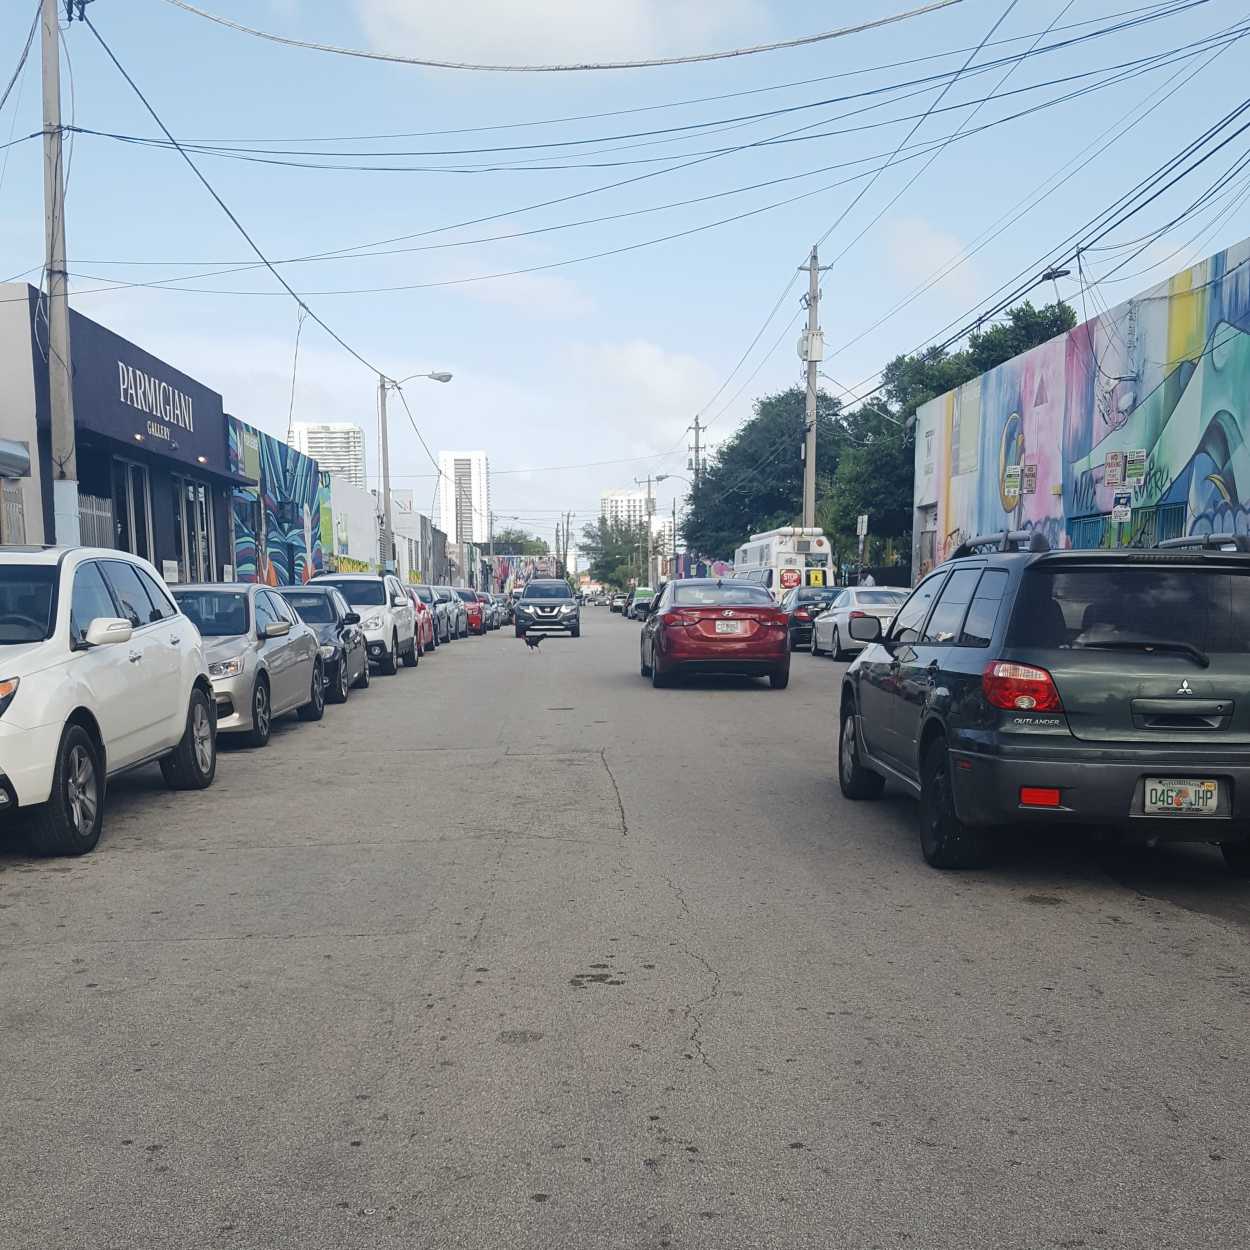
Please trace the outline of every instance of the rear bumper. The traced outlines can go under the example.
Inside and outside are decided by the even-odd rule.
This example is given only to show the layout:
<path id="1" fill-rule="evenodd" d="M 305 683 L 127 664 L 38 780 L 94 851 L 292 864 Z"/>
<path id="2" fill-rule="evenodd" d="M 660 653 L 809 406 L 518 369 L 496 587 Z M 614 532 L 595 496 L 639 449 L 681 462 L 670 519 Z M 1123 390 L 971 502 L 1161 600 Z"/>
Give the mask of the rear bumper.
<path id="1" fill-rule="evenodd" d="M 789 666 L 787 658 L 769 660 L 751 659 L 688 659 L 663 661 L 659 666 L 661 672 L 667 674 L 698 674 L 761 677 L 788 672 Z"/>
<path id="2" fill-rule="evenodd" d="M 973 825 L 1088 825 L 1116 830 L 1133 841 L 1154 842 L 1191 841 L 1212 842 L 1250 840 L 1250 753 L 1213 752 L 1203 755 L 1159 751 L 1119 754 L 1096 751 L 1083 758 L 1041 747 L 1023 748 L 1014 746 L 989 755 L 982 750 L 951 750 L 956 806 L 961 819 Z M 1147 778 L 1183 777 L 1216 780 L 1220 785 L 1219 802 L 1214 815 L 1194 816 L 1147 815 L 1144 811 L 1144 783 Z M 1019 800 L 1022 787 L 1056 788 L 1061 792 L 1059 808 L 1023 806 Z"/>

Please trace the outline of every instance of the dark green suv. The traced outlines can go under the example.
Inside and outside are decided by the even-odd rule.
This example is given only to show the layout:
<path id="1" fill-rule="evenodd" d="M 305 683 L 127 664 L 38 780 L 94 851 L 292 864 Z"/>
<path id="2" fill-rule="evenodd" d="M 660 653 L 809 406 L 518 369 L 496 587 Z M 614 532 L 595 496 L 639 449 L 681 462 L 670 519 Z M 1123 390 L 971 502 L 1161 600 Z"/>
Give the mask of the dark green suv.
<path id="1" fill-rule="evenodd" d="M 1175 540 L 1151 549 L 1049 551 L 1040 535 L 1020 533 L 971 540 L 917 586 L 883 635 L 875 616 L 852 619 L 851 635 L 868 644 L 844 676 L 840 700 L 839 778 L 843 795 L 856 800 L 878 797 L 888 776 L 920 799 L 922 854 L 936 868 L 984 866 L 992 857 L 996 830 L 1005 826 L 1084 825 L 1117 832 L 1129 841 L 1204 841 L 1220 845 L 1230 871 L 1250 876 L 1250 543 L 1240 535 Z"/>

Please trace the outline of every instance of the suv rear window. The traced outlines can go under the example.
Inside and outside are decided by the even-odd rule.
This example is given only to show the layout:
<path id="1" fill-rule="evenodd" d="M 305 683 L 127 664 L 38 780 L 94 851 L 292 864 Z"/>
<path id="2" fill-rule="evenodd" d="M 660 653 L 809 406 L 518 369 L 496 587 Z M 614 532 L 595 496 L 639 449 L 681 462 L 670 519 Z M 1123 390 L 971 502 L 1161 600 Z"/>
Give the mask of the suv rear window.
<path id="1" fill-rule="evenodd" d="M 386 604 L 387 600 L 385 584 L 382 579 L 371 580 L 363 579 L 345 579 L 341 580 L 318 578 L 318 583 L 328 585 L 339 591 L 349 603 L 364 606 L 378 606 Z"/>
<path id="2" fill-rule="evenodd" d="M 1192 567 L 1161 568 L 1154 566 L 1063 569 L 1036 568 L 1025 573 L 1009 631 L 1008 645 L 1050 649 L 1122 643 L 1189 643 L 1207 653 L 1250 653 L 1250 574 Z"/>

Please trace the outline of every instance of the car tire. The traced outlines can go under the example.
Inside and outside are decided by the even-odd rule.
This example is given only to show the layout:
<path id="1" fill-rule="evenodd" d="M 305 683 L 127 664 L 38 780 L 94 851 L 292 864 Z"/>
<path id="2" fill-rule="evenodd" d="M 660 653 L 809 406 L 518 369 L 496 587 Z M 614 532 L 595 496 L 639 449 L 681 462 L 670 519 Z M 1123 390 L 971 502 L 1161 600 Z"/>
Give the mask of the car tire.
<path id="1" fill-rule="evenodd" d="M 370 673 L 370 664 L 366 653 L 363 660 L 361 672 L 354 684 L 355 688 L 363 690 L 369 688 L 371 678 Z"/>
<path id="2" fill-rule="evenodd" d="M 194 688 L 190 698 L 184 735 L 173 752 L 160 760 L 161 771 L 167 785 L 176 790 L 204 790 L 214 782 L 217 760 L 214 708 L 203 690 Z"/>
<path id="3" fill-rule="evenodd" d="M 347 702 L 351 687 L 348 674 L 347 661 L 347 656 L 344 652 L 335 666 L 334 677 L 330 684 L 328 699 L 331 703 L 341 704 Z"/>
<path id="4" fill-rule="evenodd" d="M 769 675 L 769 679 L 770 687 L 775 690 L 782 690 L 787 688 L 790 680 L 790 674 L 788 669 L 780 672 L 776 672 Z"/>
<path id="5" fill-rule="evenodd" d="M 645 652 L 640 645 L 640 675 L 643 679 L 652 677 L 652 667 L 646 663 Z"/>
<path id="6" fill-rule="evenodd" d="M 25 829 L 25 839 L 30 850 L 37 855 L 82 855 L 94 849 L 102 832 L 106 781 L 96 743 L 82 725 L 70 724 L 63 732 L 58 749 L 51 794 L 47 802 L 29 811 Z"/>
<path id="7" fill-rule="evenodd" d="M 673 684 L 673 675 L 662 671 L 653 657 L 650 674 L 652 687 L 658 689 L 669 687 Z"/>
<path id="8" fill-rule="evenodd" d="M 388 652 L 379 663 L 379 668 L 382 675 L 387 676 L 394 676 L 398 670 L 398 647 L 396 635 L 393 634 Z"/>
<path id="9" fill-rule="evenodd" d="M 841 644 L 839 629 L 835 626 L 831 638 L 831 643 L 830 654 L 835 661 L 842 660 L 844 653 Z"/>
<path id="10" fill-rule="evenodd" d="M 939 737 L 930 743 L 924 754 L 921 771 L 921 797 L 920 801 L 921 847 L 926 862 L 938 869 L 972 869 L 986 866 L 992 857 L 993 839 L 987 830 L 968 826 L 958 818 L 955 806 L 949 753 L 945 739 Z"/>
<path id="11" fill-rule="evenodd" d="M 419 662 L 419 656 L 417 650 L 417 644 L 415 636 L 409 648 L 403 652 L 402 659 L 404 667 L 414 668 L 418 666 Z"/>
<path id="12" fill-rule="evenodd" d="M 810 652 L 813 657 L 819 656 L 823 654 L 817 643 L 817 632 L 815 626 L 813 625 L 810 642 Z"/>
<path id="13" fill-rule="evenodd" d="M 1224 859 L 1226 868 L 1230 875 L 1241 878 L 1250 878 L 1250 843 L 1244 842 L 1226 842 L 1220 844 L 1220 849 Z"/>
<path id="14" fill-rule="evenodd" d="M 267 679 L 262 675 L 258 675 L 253 691 L 251 702 L 251 712 L 252 726 L 246 736 L 247 744 L 255 748 L 261 748 L 267 745 L 270 739 L 272 726 L 272 708 L 270 690 Z"/>
<path id="15" fill-rule="evenodd" d="M 580 626 L 575 626 L 570 629 L 570 636 L 573 638 L 580 638 Z"/>
<path id="16" fill-rule="evenodd" d="M 884 791 L 885 781 L 883 777 L 864 766 L 861 760 L 853 710 L 849 708 L 843 713 L 840 729 L 838 748 L 838 772 L 840 789 L 843 796 L 853 801 L 878 799 Z"/>
<path id="17" fill-rule="evenodd" d="M 313 722 L 319 721 L 323 718 L 325 709 L 325 686 L 322 665 L 317 660 L 314 664 L 310 688 L 310 698 L 308 702 L 297 709 L 300 721 Z"/>

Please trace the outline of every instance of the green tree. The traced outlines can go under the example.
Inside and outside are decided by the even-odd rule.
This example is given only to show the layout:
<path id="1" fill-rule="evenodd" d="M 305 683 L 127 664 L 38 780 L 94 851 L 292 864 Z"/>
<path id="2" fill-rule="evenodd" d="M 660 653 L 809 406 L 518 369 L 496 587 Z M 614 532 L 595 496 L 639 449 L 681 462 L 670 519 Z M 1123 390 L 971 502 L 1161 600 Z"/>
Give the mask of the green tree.
<path id="1" fill-rule="evenodd" d="M 802 456 L 806 423 L 804 390 L 796 387 L 755 401 L 755 415 L 710 457 L 699 484 L 690 492 L 687 515 L 681 530 L 689 550 L 706 556 L 728 558 L 752 533 L 801 520 L 803 471 Z M 821 392 L 817 397 L 817 461 L 818 495 L 822 478 L 826 487 L 833 476 L 844 441 L 838 423 L 839 401 Z"/>
<path id="2" fill-rule="evenodd" d="M 548 544 L 544 540 L 537 538 L 520 528 L 506 527 L 494 533 L 494 547 L 496 554 L 506 555 L 535 556 L 550 554 Z"/>
<path id="3" fill-rule="evenodd" d="M 596 522 L 583 526 L 580 553 L 587 559 L 592 580 L 618 588 L 625 588 L 630 580 L 639 576 L 642 565 L 642 555 L 646 527 L 600 517 Z"/>

